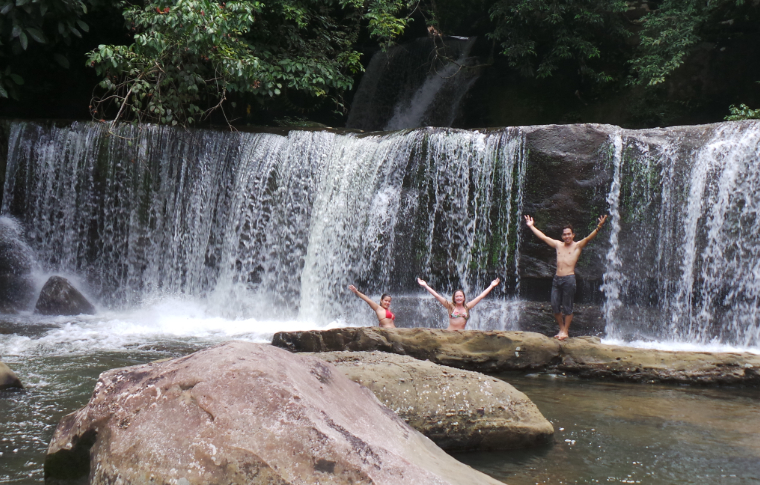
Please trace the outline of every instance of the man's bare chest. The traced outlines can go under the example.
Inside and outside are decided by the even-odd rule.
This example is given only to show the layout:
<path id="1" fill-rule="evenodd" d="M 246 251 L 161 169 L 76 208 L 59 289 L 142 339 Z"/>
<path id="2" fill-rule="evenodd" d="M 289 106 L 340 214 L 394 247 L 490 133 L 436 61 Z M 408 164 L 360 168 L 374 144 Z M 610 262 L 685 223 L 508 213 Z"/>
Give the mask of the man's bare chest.
<path id="1" fill-rule="evenodd" d="M 558 260 L 566 261 L 569 260 L 577 259 L 580 253 L 580 248 L 574 245 L 568 248 L 564 246 L 557 248 L 557 256 Z"/>

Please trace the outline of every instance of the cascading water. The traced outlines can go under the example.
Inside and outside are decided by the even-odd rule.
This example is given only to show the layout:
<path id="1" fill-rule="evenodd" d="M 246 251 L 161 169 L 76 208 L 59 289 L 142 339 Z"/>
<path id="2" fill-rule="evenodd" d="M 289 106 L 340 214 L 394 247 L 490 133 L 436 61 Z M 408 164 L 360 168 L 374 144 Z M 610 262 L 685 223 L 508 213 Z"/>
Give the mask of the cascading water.
<path id="1" fill-rule="evenodd" d="M 470 53 L 476 38 L 437 37 L 433 38 L 422 38 L 408 44 L 396 46 L 386 51 L 375 54 L 369 64 L 355 95 L 347 122 L 346 127 L 370 131 L 407 129 L 425 126 L 452 126 L 457 116 L 460 102 L 480 74 Z"/>
<path id="2" fill-rule="evenodd" d="M 407 291 L 415 287 L 414 277 L 423 275 L 444 292 L 459 286 L 477 291 L 497 275 L 509 276 L 507 284 L 514 289 L 515 258 L 508 248 L 516 246 L 515 218 L 524 159 L 523 136 L 519 129 L 509 129 L 491 133 L 426 129 L 380 136 L 345 136 L 322 132 L 292 131 L 288 136 L 188 131 L 150 126 L 122 126 L 110 135 L 104 125 L 76 123 L 69 127 L 45 127 L 30 123 L 13 124 L 2 212 L 20 217 L 44 271 L 82 274 L 88 289 L 106 308 L 126 310 L 161 298 L 180 296 L 203 302 L 207 312 L 229 318 L 295 319 L 325 324 L 338 318 L 353 324 L 374 324 L 372 314 L 345 288 L 352 283 L 370 293 Z M 505 328 L 511 326 L 502 301 L 482 305 L 504 316 L 472 325 Z M 409 315 L 407 324 L 444 325 L 440 312 Z"/>
<path id="3" fill-rule="evenodd" d="M 728 345 L 742 347 L 758 347 L 760 343 L 760 237 L 760 171 L 757 164 L 760 159 L 760 122 L 721 124 L 704 131 L 703 139 L 683 138 L 676 129 L 669 137 L 663 132 L 645 137 L 628 134 L 618 135 L 613 141 L 615 178 L 609 199 L 614 221 L 618 221 L 613 233 L 617 240 L 611 245 L 605 277 L 607 332 L 612 339 Z"/>

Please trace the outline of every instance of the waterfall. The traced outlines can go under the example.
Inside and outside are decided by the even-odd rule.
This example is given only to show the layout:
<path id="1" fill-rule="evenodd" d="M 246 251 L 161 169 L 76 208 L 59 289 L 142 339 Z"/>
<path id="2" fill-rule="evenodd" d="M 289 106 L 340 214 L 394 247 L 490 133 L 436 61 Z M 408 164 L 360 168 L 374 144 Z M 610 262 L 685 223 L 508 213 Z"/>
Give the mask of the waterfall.
<path id="1" fill-rule="evenodd" d="M 451 126 L 455 120 L 460 102 L 479 75 L 479 70 L 474 65 L 476 60 L 469 55 L 475 42 L 475 37 L 463 38 L 446 37 L 433 39 L 423 38 L 405 45 L 400 45 L 374 55 L 371 60 L 356 92 L 346 127 L 370 131 L 415 128 L 422 126 Z"/>
<path id="2" fill-rule="evenodd" d="M 459 287 L 478 291 L 499 275 L 512 290 L 517 286 L 515 253 L 522 178 L 525 157 L 524 134 L 517 128 L 483 133 L 446 129 L 425 129 L 374 136 L 341 135 L 325 132 L 291 131 L 289 135 L 182 130 L 165 127 L 120 125 L 110 134 L 105 124 L 77 123 L 62 128 L 18 121 L 12 125 L 1 214 L 18 217 L 44 271 L 79 274 L 100 303 L 110 308 L 131 308 L 165 296 L 182 295 L 203 300 L 220 315 L 233 318 L 250 315 L 329 321 L 356 315 L 363 304 L 345 289 L 351 283 L 368 293 L 419 291 L 414 278 L 422 275 L 443 292 Z M 505 317 L 484 320 L 491 327 L 512 325 Z M 500 307 L 497 300 L 485 314 Z"/>
<path id="3" fill-rule="evenodd" d="M 618 136 L 613 158 L 615 179 L 608 199 L 619 225 L 614 228 L 605 277 L 607 332 L 612 338 L 667 341 L 706 344 L 716 343 L 745 347 L 760 346 L 760 178 L 760 122 L 717 124 L 705 129 L 702 138 L 688 137 L 678 130 L 657 130 L 644 135 L 628 132 Z"/>

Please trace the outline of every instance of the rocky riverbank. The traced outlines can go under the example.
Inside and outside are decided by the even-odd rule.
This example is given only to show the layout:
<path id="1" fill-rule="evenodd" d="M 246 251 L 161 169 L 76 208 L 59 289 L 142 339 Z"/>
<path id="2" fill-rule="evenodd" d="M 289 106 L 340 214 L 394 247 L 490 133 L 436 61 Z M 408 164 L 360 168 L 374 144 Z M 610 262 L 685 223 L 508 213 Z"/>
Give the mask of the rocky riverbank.
<path id="1" fill-rule="evenodd" d="M 571 374 L 587 378 L 713 385 L 723 384 L 760 385 L 760 355 L 745 353 L 677 352 L 615 346 L 602 344 L 598 337 L 576 337 L 563 342 L 532 332 L 463 331 L 456 332 L 434 329 L 383 329 L 372 327 L 353 327 L 321 331 L 283 332 L 275 334 L 272 344 L 296 352 L 358 351 L 380 351 L 405 355 L 452 367 L 488 373 L 512 371 L 538 371 Z"/>

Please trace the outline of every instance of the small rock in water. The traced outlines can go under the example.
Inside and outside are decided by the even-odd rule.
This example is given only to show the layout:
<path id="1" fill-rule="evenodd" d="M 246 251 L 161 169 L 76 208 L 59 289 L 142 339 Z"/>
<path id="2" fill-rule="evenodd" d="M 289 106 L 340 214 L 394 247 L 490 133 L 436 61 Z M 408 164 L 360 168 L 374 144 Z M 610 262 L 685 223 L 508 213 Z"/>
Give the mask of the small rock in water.
<path id="1" fill-rule="evenodd" d="M 51 276 L 42 288 L 39 298 L 35 307 L 35 313 L 45 315 L 66 315 L 95 314 L 95 307 L 66 279 L 59 276 Z"/>
<path id="2" fill-rule="evenodd" d="M 7 365 L 0 361 L 0 390 L 15 388 L 23 388 L 20 380 L 15 374 Z"/>

